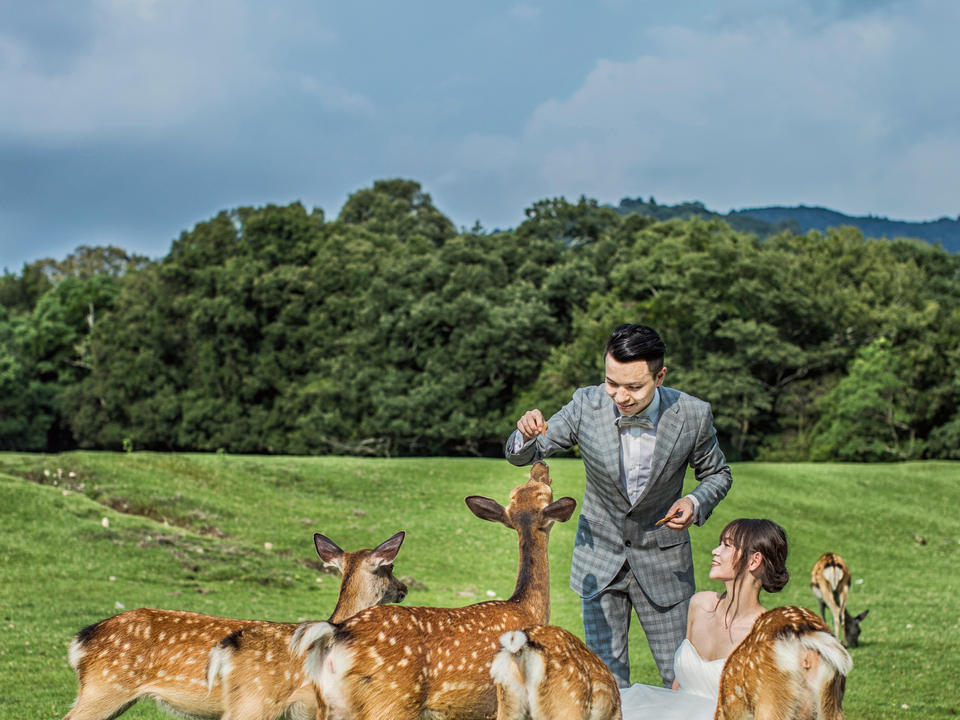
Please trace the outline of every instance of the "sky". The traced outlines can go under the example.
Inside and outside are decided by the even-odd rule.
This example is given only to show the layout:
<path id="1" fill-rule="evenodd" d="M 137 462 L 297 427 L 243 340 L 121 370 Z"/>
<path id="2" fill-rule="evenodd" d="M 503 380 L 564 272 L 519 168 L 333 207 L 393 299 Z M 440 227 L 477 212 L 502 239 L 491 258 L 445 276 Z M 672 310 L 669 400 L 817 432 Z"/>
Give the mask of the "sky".
<path id="1" fill-rule="evenodd" d="M 615 205 L 624 197 L 654 198 L 661 204 L 698 200 L 715 211 L 772 205 L 816 205 L 847 213 L 919 221 L 960 214 L 960 83 L 955 46 L 960 10 L 956 0 L 753 0 L 482 2 L 355 0 L 0 0 L 0 267 L 13 272 L 40 258 L 62 259 L 80 245 L 113 245 L 153 258 L 164 257 L 177 236 L 226 209 L 300 201 L 334 219 L 350 194 L 388 177 L 415 179 L 457 227 L 512 228 L 524 220 L 524 210 L 543 198 L 583 196 Z"/>

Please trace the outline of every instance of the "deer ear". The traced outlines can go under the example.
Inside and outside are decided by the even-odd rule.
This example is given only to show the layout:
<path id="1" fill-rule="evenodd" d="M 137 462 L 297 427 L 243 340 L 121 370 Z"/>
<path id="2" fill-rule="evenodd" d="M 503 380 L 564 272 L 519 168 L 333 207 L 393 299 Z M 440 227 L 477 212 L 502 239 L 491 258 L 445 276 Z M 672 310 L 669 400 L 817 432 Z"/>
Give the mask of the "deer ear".
<path id="1" fill-rule="evenodd" d="M 405 533 L 402 531 L 396 534 L 376 547 L 371 554 L 371 557 L 378 566 L 392 563 L 397 555 L 405 537 Z"/>
<path id="2" fill-rule="evenodd" d="M 318 554 L 326 566 L 334 565 L 342 571 L 342 566 L 344 551 L 330 539 L 319 533 L 314 533 L 314 542 Z"/>
<path id="3" fill-rule="evenodd" d="M 481 496 L 467 496 L 465 501 L 473 514 L 482 519 L 494 522 L 499 522 L 506 525 L 506 515 L 504 507 L 492 499 Z"/>
<path id="4" fill-rule="evenodd" d="M 866 609 L 855 618 L 858 622 L 862 621 L 866 617 L 869 612 L 869 609 Z"/>
<path id="5" fill-rule="evenodd" d="M 567 497 L 563 497 L 549 504 L 543 511 L 543 517 L 552 520 L 560 522 L 566 522 L 572 515 L 576 507 L 576 502 L 573 498 Z"/>

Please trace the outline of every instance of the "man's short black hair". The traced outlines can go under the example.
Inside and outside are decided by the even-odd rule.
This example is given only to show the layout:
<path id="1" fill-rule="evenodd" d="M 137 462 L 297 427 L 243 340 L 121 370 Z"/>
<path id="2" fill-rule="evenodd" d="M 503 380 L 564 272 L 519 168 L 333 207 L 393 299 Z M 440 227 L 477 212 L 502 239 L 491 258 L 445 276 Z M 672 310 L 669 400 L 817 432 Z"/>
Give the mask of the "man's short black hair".
<path id="1" fill-rule="evenodd" d="M 640 324 L 621 324 L 614 329 L 606 344 L 604 355 L 610 354 L 617 362 L 626 363 L 647 360 L 651 375 L 656 375 L 664 367 L 665 345 L 656 331 L 651 327 Z"/>

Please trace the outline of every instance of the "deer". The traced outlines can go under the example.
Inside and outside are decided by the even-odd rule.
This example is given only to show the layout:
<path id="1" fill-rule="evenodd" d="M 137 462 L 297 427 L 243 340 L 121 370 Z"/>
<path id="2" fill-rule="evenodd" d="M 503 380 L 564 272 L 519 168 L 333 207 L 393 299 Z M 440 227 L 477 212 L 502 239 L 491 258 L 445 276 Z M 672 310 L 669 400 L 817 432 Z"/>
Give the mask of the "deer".
<path id="1" fill-rule="evenodd" d="M 723 666 L 715 720 L 843 720 L 842 701 L 845 689 L 845 680 L 852 667 L 851 657 L 829 630 L 825 622 L 810 610 L 795 605 L 771 609 L 759 617 L 748 635 L 732 652 Z"/>
<path id="2" fill-rule="evenodd" d="M 120 613 L 80 630 L 69 645 L 68 660 L 78 679 L 79 691 L 73 706 L 63 720 L 107 720 L 117 717 L 142 698 L 151 698 L 162 708 L 176 714 L 196 718 L 217 718 L 224 712 L 220 693 L 212 693 L 207 685 L 205 669 L 209 652 L 218 640 L 232 633 L 266 625 L 265 621 L 217 617 L 193 612 L 145 608 Z M 344 552 L 333 541 L 318 533 L 314 535 L 315 548 L 325 565 L 334 565 L 342 569 L 340 592 L 334 617 L 345 618 L 369 606 L 404 596 L 406 589 L 388 570 L 405 535 L 399 532 L 373 550 Z"/>
<path id="3" fill-rule="evenodd" d="M 237 630 L 220 640 L 209 652 L 206 672 L 207 686 L 211 693 L 219 687 L 221 693 L 223 710 L 222 720 L 266 720 L 283 716 L 293 720 L 311 720 L 317 716 L 318 708 L 313 684 L 304 676 L 302 659 L 294 659 L 290 650 L 290 641 L 299 624 L 269 622 Z M 392 575 L 392 564 L 403 540 L 403 533 L 398 533 L 372 551 L 332 554 L 329 562 L 337 566 L 344 578 L 344 589 L 328 622 L 339 624 L 360 610 L 374 605 L 403 601 L 407 591 L 406 586 Z M 357 576 L 365 581 L 347 587 L 346 578 Z M 364 592 L 366 597 L 355 597 Z"/>
<path id="4" fill-rule="evenodd" d="M 483 520 L 498 522 L 517 532 L 519 543 L 519 565 L 515 590 L 507 600 L 492 600 L 458 608 L 422 607 L 375 607 L 363 611 L 343 623 L 307 623 L 300 626 L 291 641 L 295 656 L 304 656 L 304 669 L 315 685 L 322 716 L 334 720 L 340 718 L 363 720 L 414 720 L 422 718 L 492 719 L 496 714 L 497 694 L 490 672 L 503 632 L 550 623 L 548 544 L 552 524 L 569 520 L 577 502 L 567 496 L 554 501 L 548 466 L 541 461 L 533 465 L 527 482 L 512 489 L 507 507 L 481 495 L 464 498 L 472 513 Z"/>
<path id="5" fill-rule="evenodd" d="M 620 690 L 613 675 L 600 658 L 577 637 L 565 629 L 555 626 L 535 626 L 505 633 L 500 638 L 500 648 L 490 668 L 497 690 L 497 720 L 621 720 Z"/>
<path id="6" fill-rule="evenodd" d="M 818 599 L 821 617 L 826 621 L 826 608 L 829 607 L 832 615 L 834 635 L 847 647 L 855 648 L 859 646 L 860 624 L 870 611 L 868 609 L 856 616 L 851 616 L 846 607 L 851 581 L 851 573 L 841 556 L 833 553 L 825 553 L 815 563 L 811 572 L 811 590 Z"/>

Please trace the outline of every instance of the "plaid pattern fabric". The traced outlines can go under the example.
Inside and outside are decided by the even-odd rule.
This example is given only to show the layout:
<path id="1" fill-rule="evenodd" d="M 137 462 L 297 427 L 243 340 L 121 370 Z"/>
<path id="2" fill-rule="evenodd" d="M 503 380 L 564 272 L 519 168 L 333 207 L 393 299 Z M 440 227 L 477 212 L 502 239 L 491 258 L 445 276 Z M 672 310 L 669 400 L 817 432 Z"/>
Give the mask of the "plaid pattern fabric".
<path id="1" fill-rule="evenodd" d="M 665 687 L 671 687 L 674 679 L 674 656 L 685 635 L 687 619 L 688 603 L 681 602 L 667 608 L 653 604 L 640 587 L 633 573 L 625 564 L 611 583 L 601 592 L 593 597 L 581 599 L 586 643 L 604 662 L 614 675 L 620 687 L 630 687 L 630 670 L 628 650 L 628 635 L 632 607 L 640 621 Z"/>
<path id="2" fill-rule="evenodd" d="M 617 412 L 603 385 L 577 389 L 571 401 L 549 419 L 547 432 L 513 453 L 514 434 L 506 441 L 506 457 L 514 465 L 527 465 L 578 444 L 585 469 L 586 480 L 571 568 L 570 586 L 583 598 L 590 599 L 611 584 L 626 561 L 643 594 L 655 605 L 665 609 L 686 601 L 694 592 L 693 567 L 688 531 L 676 531 L 654 524 L 666 514 L 673 502 L 681 496 L 686 466 L 692 465 L 699 484 L 692 492 L 700 504 L 696 524 L 702 525 L 728 490 L 733 479 L 717 440 L 709 404 L 671 388 L 660 387 L 660 416 L 650 478 L 638 500 L 632 504 L 620 479 L 619 432 L 616 423 Z M 623 625 L 630 621 L 626 612 Z"/>

